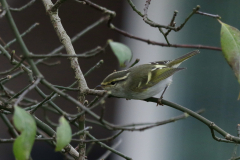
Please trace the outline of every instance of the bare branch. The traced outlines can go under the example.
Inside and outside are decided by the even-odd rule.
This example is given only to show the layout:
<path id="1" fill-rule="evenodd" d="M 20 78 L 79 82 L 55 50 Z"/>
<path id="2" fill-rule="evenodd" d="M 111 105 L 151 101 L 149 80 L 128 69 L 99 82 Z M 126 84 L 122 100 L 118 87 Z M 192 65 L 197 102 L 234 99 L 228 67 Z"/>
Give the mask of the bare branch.
<path id="1" fill-rule="evenodd" d="M 72 56 L 76 56 L 76 54 L 70 39 L 63 27 L 63 26 L 57 13 L 52 11 L 54 8 L 57 9 L 56 7 L 50 7 L 53 6 L 51 0 L 42 0 L 47 12 L 50 17 L 50 18 L 55 30 L 56 31 L 61 43 L 63 44 L 66 50 L 68 55 Z M 78 81 L 80 92 L 88 88 L 86 81 L 79 66 L 77 58 L 70 58 L 71 63 L 71 67 L 72 67 L 75 73 L 75 77 Z M 58 0 L 55 5 L 56 6 L 60 5 L 65 0 Z"/>
<path id="2" fill-rule="evenodd" d="M 87 132 L 86 131 L 87 136 L 92 139 L 97 141 L 96 143 L 97 143 L 103 147 L 116 154 L 122 157 L 127 160 L 131 160 L 133 159 L 121 153 L 110 147 L 103 143 L 98 141 L 97 140 L 97 139 Z"/>
<path id="3" fill-rule="evenodd" d="M 17 106 L 18 104 L 28 92 L 35 88 L 41 80 L 43 78 L 40 77 L 38 78 L 37 79 L 37 80 L 33 82 L 34 83 L 30 86 L 22 93 L 14 104 L 14 106 Z"/>
<path id="4" fill-rule="evenodd" d="M 3 10 L 0 15 L 0 18 L 4 17 L 6 14 L 6 10 Z"/>
<path id="5" fill-rule="evenodd" d="M 199 11 L 197 11 L 196 14 L 198 14 L 211 17 L 219 19 L 220 19 L 222 18 L 218 15 L 211 14 Z"/>
<path id="6" fill-rule="evenodd" d="M 6 10 L 7 11 L 6 15 L 10 25 L 13 31 L 20 46 L 20 47 L 24 54 L 26 56 L 30 55 L 30 53 L 22 38 L 14 21 L 10 11 L 8 7 L 8 5 L 6 1 L 7 0 L 2 0 L 3 6 Z M 42 75 L 36 66 L 33 60 L 27 58 L 28 63 L 29 63 L 34 74 L 39 77 L 43 77 Z M 3 49 L 1 47 L 1 49 L 3 53 Z"/>
<path id="7" fill-rule="evenodd" d="M 214 123 L 200 115 L 193 111 L 189 109 L 169 101 L 162 99 L 161 103 L 164 104 L 168 106 L 176 109 L 187 113 L 191 116 L 197 119 L 212 129 L 216 131 L 224 137 L 225 137 L 225 140 L 232 141 L 236 143 L 240 143 L 240 138 L 238 137 L 233 136 L 228 133 L 224 130 L 218 126 L 214 124 Z M 153 97 L 149 98 L 144 100 L 144 101 L 158 103 L 158 99 Z"/>
<path id="8" fill-rule="evenodd" d="M 65 2 L 67 0 L 59 0 L 52 6 L 51 10 L 52 12 L 56 12 L 61 5 L 61 4 Z"/>
<path id="9" fill-rule="evenodd" d="M 30 112 L 30 114 L 32 114 L 40 107 L 52 99 L 55 94 L 55 92 L 53 92 L 41 102 L 33 107 L 31 107 L 32 109 Z"/>
<path id="10" fill-rule="evenodd" d="M 130 68 L 136 65 L 140 60 L 141 59 L 136 59 L 134 63 L 128 68 Z"/>
<path id="11" fill-rule="evenodd" d="M 34 29 L 37 25 L 38 27 L 39 23 L 36 23 L 34 24 L 27 29 L 27 30 L 23 32 L 20 36 L 23 37 L 28 33 L 32 31 L 32 29 Z M 4 47 L 5 48 L 7 48 L 15 42 L 16 42 L 16 38 L 12 40 L 7 43 Z"/>
<path id="12" fill-rule="evenodd" d="M 38 55 L 40 54 L 36 55 L 36 53 L 34 56 L 33 54 L 28 56 L 28 58 L 32 58 L 30 59 L 37 58 L 47 58 L 62 57 L 67 57 L 65 58 L 73 57 L 88 58 L 94 56 L 99 53 L 103 51 L 104 49 L 101 47 L 99 46 L 89 51 L 79 54 L 73 55 L 64 54 L 60 54 L 48 55 L 50 54 L 42 55 Z"/>
<path id="13" fill-rule="evenodd" d="M 14 12 L 19 11 L 21 11 L 32 5 L 36 0 L 32 0 L 23 6 L 19 8 L 10 8 L 12 7 L 8 8 L 12 11 L 16 11 Z"/>
<path id="14" fill-rule="evenodd" d="M 127 37 L 138 40 L 144 42 L 149 43 L 147 44 L 158 45 L 163 47 L 167 47 L 182 48 L 188 48 L 205 49 L 221 51 L 222 49 L 218 47 L 210 46 L 198 45 L 182 44 L 173 44 L 167 45 L 169 44 L 154 41 L 147 39 L 146 39 L 132 35 L 131 34 L 124 31 L 116 27 L 112 24 L 111 24 L 110 28 L 121 34 Z"/>
<path id="15" fill-rule="evenodd" d="M 113 17 L 117 16 L 116 15 L 116 13 L 115 12 L 108 9 L 99 5 L 94 3 L 89 0 L 83 0 L 86 4 L 95 9 L 104 13 L 111 15 Z"/>
<path id="16" fill-rule="evenodd" d="M 44 61 L 40 63 L 51 67 L 54 66 L 61 64 L 61 61 L 49 62 L 44 62 Z"/>
<path id="17" fill-rule="evenodd" d="M 102 156 L 98 158 L 100 160 L 105 159 L 111 154 L 111 150 L 110 152 L 109 150 L 105 152 Z M 119 139 L 116 143 L 111 146 L 111 148 L 116 149 L 122 142 L 121 138 L 120 141 Z"/>

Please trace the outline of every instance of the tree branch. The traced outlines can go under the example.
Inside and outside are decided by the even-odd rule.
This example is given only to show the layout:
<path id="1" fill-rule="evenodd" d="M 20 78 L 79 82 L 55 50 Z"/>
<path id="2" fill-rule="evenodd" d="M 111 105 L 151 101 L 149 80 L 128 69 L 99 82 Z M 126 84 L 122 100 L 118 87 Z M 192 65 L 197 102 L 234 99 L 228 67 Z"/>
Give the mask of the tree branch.
<path id="1" fill-rule="evenodd" d="M 12 11 L 16 11 L 14 12 L 19 11 L 21 11 L 32 5 L 36 0 L 32 0 L 23 6 L 19 8 L 10 8 L 12 7 L 8 8 Z"/>
<path id="2" fill-rule="evenodd" d="M 92 139 L 97 141 L 96 143 L 97 143 L 103 147 L 116 154 L 122 157 L 127 160 L 131 160 L 133 159 L 121 153 L 110 147 L 103 143 L 98 141 L 97 140 L 97 139 L 87 132 L 86 132 L 88 137 Z"/>
<path id="3" fill-rule="evenodd" d="M 182 48 L 188 48 L 205 49 L 221 51 L 222 49 L 220 47 L 208 46 L 202 45 L 198 45 L 182 44 L 172 44 L 168 45 L 167 43 L 163 43 L 150 40 L 151 39 L 146 39 L 132 35 L 131 34 L 124 31 L 116 27 L 112 24 L 110 25 L 111 29 L 112 29 L 117 32 L 123 35 L 124 36 L 134 39 L 144 42 L 149 43 L 147 44 L 158 45 L 163 47 L 167 47 Z"/>
<path id="4" fill-rule="evenodd" d="M 26 57 L 31 54 L 25 44 L 20 34 L 14 21 L 10 11 L 8 7 L 8 5 L 6 1 L 7 0 L 1 0 L 4 8 L 5 8 L 7 12 L 6 15 L 10 25 L 15 35 L 17 40 L 20 45 L 21 48 L 23 52 Z M 34 61 L 30 59 L 27 58 L 27 60 L 30 65 L 32 69 L 33 73 L 35 73 L 35 75 L 39 77 L 43 77 L 42 75 L 34 63 Z"/>
<path id="5" fill-rule="evenodd" d="M 52 6 L 51 11 L 52 12 L 56 12 L 61 5 L 61 4 L 65 2 L 67 0 L 59 0 Z"/>
<path id="6" fill-rule="evenodd" d="M 192 116 L 193 117 L 197 119 L 212 129 L 216 131 L 224 137 L 225 137 L 226 140 L 235 142 L 236 143 L 240 143 L 240 138 L 238 137 L 233 136 L 228 133 L 218 126 L 216 125 L 212 122 L 200 115 L 189 109 L 174 103 L 170 102 L 166 100 L 162 99 L 161 103 L 173 108 L 174 108 L 183 112 L 185 112 Z M 158 103 L 158 98 L 150 97 L 152 98 L 145 99 L 144 101 Z"/>

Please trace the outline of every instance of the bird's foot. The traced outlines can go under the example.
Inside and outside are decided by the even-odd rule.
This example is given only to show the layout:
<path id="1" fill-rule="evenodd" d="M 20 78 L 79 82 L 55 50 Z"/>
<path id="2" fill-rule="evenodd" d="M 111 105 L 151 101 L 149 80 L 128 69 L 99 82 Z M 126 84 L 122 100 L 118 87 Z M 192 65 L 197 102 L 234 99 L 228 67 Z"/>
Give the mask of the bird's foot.
<path id="1" fill-rule="evenodd" d="M 157 102 L 157 105 L 156 106 L 160 105 L 162 106 L 165 105 L 161 102 L 163 98 L 164 97 L 160 97 Z"/>

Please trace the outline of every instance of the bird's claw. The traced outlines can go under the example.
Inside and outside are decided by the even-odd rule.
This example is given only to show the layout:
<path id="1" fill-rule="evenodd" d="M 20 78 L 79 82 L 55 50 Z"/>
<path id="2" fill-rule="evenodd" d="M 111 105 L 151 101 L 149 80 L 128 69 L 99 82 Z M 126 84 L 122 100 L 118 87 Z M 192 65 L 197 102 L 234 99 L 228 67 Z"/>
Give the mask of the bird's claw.
<path id="1" fill-rule="evenodd" d="M 161 106 L 165 105 L 161 102 L 163 97 L 160 97 L 157 102 L 157 105 L 155 106 L 161 105 Z"/>

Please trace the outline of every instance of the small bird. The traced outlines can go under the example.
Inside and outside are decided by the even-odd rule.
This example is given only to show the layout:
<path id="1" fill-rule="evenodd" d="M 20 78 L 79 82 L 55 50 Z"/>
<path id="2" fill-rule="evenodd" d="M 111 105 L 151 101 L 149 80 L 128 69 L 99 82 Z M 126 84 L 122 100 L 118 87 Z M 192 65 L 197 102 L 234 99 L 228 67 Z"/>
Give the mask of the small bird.
<path id="1" fill-rule="evenodd" d="M 111 91 L 111 95 L 118 97 L 129 99 L 146 99 L 151 97 L 159 93 L 162 93 L 160 99 L 159 97 L 158 103 L 162 105 L 161 102 L 164 93 L 171 83 L 173 74 L 186 68 L 177 68 L 182 62 L 199 53 L 199 50 L 196 50 L 174 60 L 159 61 L 132 67 L 126 70 L 114 72 L 106 77 L 101 84 L 101 86 L 104 90 Z"/>

